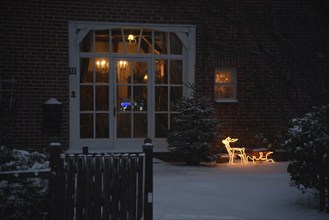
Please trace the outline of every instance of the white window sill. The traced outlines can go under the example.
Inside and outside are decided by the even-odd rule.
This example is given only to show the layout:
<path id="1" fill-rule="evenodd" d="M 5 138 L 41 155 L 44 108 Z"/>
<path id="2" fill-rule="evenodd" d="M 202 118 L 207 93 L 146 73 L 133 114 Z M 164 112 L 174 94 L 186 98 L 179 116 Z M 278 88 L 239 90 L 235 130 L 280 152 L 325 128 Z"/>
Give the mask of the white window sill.
<path id="1" fill-rule="evenodd" d="M 239 101 L 236 99 L 215 99 L 214 102 L 219 103 L 236 103 Z"/>

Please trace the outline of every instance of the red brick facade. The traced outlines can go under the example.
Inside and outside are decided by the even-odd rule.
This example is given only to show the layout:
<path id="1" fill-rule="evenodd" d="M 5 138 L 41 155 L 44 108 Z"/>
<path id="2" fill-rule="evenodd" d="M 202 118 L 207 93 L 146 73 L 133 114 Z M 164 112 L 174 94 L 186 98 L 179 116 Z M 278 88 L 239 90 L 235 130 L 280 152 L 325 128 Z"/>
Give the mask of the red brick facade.
<path id="1" fill-rule="evenodd" d="M 68 145 L 69 134 L 68 129 L 69 120 L 68 111 L 69 84 L 68 65 L 69 57 L 68 46 L 68 21 L 117 22 L 171 24 L 189 24 L 196 25 L 196 55 L 195 80 L 198 90 L 209 96 L 213 97 L 214 79 L 214 67 L 219 66 L 232 66 L 237 68 L 237 103 L 213 103 L 222 124 L 220 135 L 225 136 L 229 135 L 240 138 L 242 145 L 253 145 L 255 135 L 261 134 L 275 145 L 275 140 L 286 128 L 290 119 L 307 111 L 314 105 L 328 103 L 329 67 L 329 28 L 328 3 L 322 0 L 314 1 L 270 1 L 266 0 L 258 1 L 247 0 L 241 1 L 210 1 L 206 0 L 166 1 L 127 0 L 69 1 L 52 0 L 36 1 L 3 0 L 1 4 L 1 41 L 0 70 L 2 83 L 11 79 L 15 79 L 13 111 L 10 126 L 0 128 L 8 131 L 8 135 L 1 137 L 3 144 L 5 138 L 8 145 L 14 147 L 42 148 L 48 144 L 50 135 L 43 131 L 43 103 L 54 96 L 63 104 L 63 114 L 60 138 L 64 146 Z"/>

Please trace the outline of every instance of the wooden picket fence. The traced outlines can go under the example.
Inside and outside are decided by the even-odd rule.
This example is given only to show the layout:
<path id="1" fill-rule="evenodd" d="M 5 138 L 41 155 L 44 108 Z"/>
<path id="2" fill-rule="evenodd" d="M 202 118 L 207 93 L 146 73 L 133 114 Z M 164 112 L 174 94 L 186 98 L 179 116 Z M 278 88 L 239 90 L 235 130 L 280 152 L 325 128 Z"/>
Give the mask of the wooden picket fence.
<path id="1" fill-rule="evenodd" d="M 68 164 L 64 169 L 64 172 L 60 174 L 65 183 L 62 183 L 55 180 L 55 187 L 62 186 L 57 195 L 64 195 L 60 198 L 64 202 L 59 204 L 63 206 L 61 208 L 64 212 L 64 219 L 101 219 L 105 220 L 114 219 L 142 219 L 143 204 L 144 166 L 143 168 L 144 158 L 144 154 L 125 154 L 103 155 L 92 155 L 67 155 L 61 161 Z"/>
<path id="2" fill-rule="evenodd" d="M 91 154 L 87 152 L 86 147 L 83 154 L 60 154 L 60 143 L 51 143 L 49 149 L 49 155 L 50 171 L 38 171 L 38 178 L 49 178 L 49 188 L 51 209 L 46 219 L 57 220 L 139 220 L 153 220 L 153 146 L 150 139 L 146 139 L 143 148 L 143 152 L 131 153 L 115 153 Z M 35 178 L 36 171 L 31 171 L 13 175 L 9 173 L 1 174 L 3 178 Z"/>

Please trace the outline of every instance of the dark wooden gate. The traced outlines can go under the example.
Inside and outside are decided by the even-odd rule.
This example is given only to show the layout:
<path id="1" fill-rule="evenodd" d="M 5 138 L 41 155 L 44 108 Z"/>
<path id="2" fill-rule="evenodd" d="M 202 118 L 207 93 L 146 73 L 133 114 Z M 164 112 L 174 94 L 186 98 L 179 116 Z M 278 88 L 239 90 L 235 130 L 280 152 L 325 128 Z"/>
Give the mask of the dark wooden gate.
<path id="1" fill-rule="evenodd" d="M 50 165 L 52 170 L 55 174 L 50 181 L 50 189 L 55 206 L 52 211 L 54 219 L 63 220 L 91 220 L 126 220 L 152 219 L 153 198 L 153 169 L 145 166 L 152 166 L 153 148 L 150 139 L 146 139 L 145 143 L 143 146 L 143 152 L 135 153 L 92 154 L 86 152 L 85 150 L 84 154 L 70 154 L 60 155 L 57 148 L 53 148 L 50 159 Z"/>
<path id="2" fill-rule="evenodd" d="M 146 139 L 143 148 L 143 152 L 133 153 L 114 153 L 90 154 L 85 148 L 82 154 L 60 154 L 60 142 L 51 142 L 49 149 L 49 161 L 50 169 L 44 170 L 0 172 L 1 179 L 9 179 L 14 181 L 19 178 L 40 178 L 49 179 L 49 189 L 50 209 L 48 214 L 44 215 L 44 219 L 61 220 L 141 220 L 153 220 L 153 146 L 150 139 Z"/>
<path id="3" fill-rule="evenodd" d="M 144 158 L 145 154 L 141 153 L 139 154 L 131 154 L 79 155 L 66 155 L 61 160 L 65 165 L 62 175 L 64 182 L 62 191 L 64 199 L 63 207 L 65 219 L 100 219 L 104 220 L 115 219 L 141 219 L 143 215 L 143 204 L 144 174 Z"/>
<path id="4" fill-rule="evenodd" d="M 49 179 L 49 190 L 51 209 L 46 219 L 59 220 L 153 220 L 153 146 L 150 139 L 146 139 L 143 148 L 143 152 L 131 153 L 112 153 L 92 154 L 87 152 L 85 148 L 83 154 L 60 154 L 60 144 L 57 142 L 51 142 L 49 149 L 49 157 L 50 169 L 46 171 L 38 171 L 38 178 L 44 178 Z M 9 172 L 1 173 L 1 178 L 35 178 L 36 170 L 19 173 L 15 172 Z"/>

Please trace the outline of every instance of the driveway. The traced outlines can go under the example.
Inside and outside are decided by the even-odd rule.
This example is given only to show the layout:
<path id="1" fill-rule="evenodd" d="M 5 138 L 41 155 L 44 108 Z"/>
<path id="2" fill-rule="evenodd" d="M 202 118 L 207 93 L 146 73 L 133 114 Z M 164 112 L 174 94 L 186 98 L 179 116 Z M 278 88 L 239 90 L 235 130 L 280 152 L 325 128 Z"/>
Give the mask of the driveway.
<path id="1" fill-rule="evenodd" d="M 239 162 L 232 165 L 226 163 L 222 163 L 211 166 L 188 166 L 176 164 L 172 164 L 156 160 L 154 162 L 154 220 L 221 220 L 225 219 L 232 220 L 238 219 L 247 220 L 265 220 L 269 219 L 278 220 L 303 220 L 301 219 L 310 220 L 315 219 L 324 220 L 328 220 L 329 216 L 328 214 L 318 212 L 318 200 L 313 199 L 312 195 L 307 195 L 303 194 L 295 188 L 289 186 L 289 176 L 286 170 L 288 162 L 268 163 L 256 163 L 240 164 Z"/>

